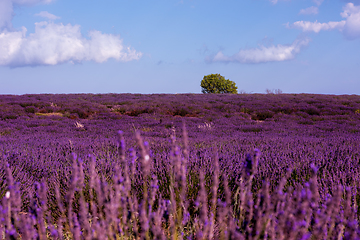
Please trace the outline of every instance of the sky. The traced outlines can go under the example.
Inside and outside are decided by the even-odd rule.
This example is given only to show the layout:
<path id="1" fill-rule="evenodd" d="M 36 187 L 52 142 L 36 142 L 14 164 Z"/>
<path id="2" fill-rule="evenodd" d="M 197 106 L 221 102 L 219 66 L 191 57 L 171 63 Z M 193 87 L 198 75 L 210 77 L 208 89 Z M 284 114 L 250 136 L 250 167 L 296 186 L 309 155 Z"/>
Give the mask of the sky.
<path id="1" fill-rule="evenodd" d="M 236 83 L 239 92 L 252 93 L 265 93 L 267 89 L 272 90 L 279 89 L 284 93 L 351 94 L 360 94 L 360 0 L 158 0 L 0 0 L 0 94 L 81 93 L 201 93 L 200 82 L 206 74 L 218 73 Z"/>

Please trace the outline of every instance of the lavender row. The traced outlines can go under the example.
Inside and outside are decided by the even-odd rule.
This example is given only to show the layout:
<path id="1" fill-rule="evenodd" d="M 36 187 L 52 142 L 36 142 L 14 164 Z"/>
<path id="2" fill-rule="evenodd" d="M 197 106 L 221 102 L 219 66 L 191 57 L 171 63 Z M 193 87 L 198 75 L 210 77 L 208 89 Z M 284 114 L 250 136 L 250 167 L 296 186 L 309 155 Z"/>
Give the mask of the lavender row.
<path id="1" fill-rule="evenodd" d="M 301 166 L 284 161 L 283 166 L 275 171 L 277 163 L 269 161 L 258 149 L 242 158 L 234 152 L 234 156 L 224 159 L 221 151 L 216 152 L 209 149 L 195 153 L 199 158 L 194 161 L 194 152 L 188 149 L 187 132 L 183 131 L 183 140 L 181 149 L 173 134 L 170 144 L 170 152 L 161 155 L 151 153 L 149 144 L 136 132 L 137 148 L 126 151 L 123 135 L 120 131 L 116 146 L 116 156 L 111 164 L 92 155 L 83 160 L 74 153 L 70 154 L 69 160 L 58 173 L 61 178 L 33 183 L 33 192 L 25 195 L 16 170 L 16 163 L 5 164 L 3 173 L 7 185 L 0 209 L 1 213 L 0 231 L 6 239 L 47 239 L 226 239 L 340 239 L 354 239 L 359 237 L 358 220 L 358 170 L 350 159 L 341 159 L 352 153 L 349 148 L 338 149 L 334 159 L 326 162 L 327 166 L 321 165 L 321 161 L 309 160 L 305 162 L 300 150 L 288 154 L 298 154 Z M 286 151 L 273 154 L 285 157 Z M 329 188 L 325 186 L 324 173 L 328 184 L 333 185 Z M 297 177 L 303 178 L 301 182 L 296 182 Z M 340 182 L 343 177 L 350 182 Z M 343 167 L 335 164 L 339 161 Z M 29 199 L 24 204 L 27 195 Z"/>
<path id="2" fill-rule="evenodd" d="M 345 116 L 346 120 L 353 119 L 359 119 L 360 111 L 360 96 L 352 95 L 335 96 L 331 95 L 295 94 L 269 94 L 265 95 L 259 94 L 178 94 L 174 95 L 164 94 L 153 94 L 149 95 L 133 94 L 53 94 L 44 94 L 42 95 L 23 95 L 19 96 L 7 95 L 0 96 L 0 107 L 1 119 L 14 119 L 21 115 L 28 116 L 52 114 L 73 119 L 86 119 L 110 117 L 114 118 L 118 118 L 122 115 L 133 116 L 138 116 L 142 114 L 157 114 L 162 116 L 213 117 L 220 115 L 226 117 L 239 116 L 248 117 L 254 120 L 276 119 L 284 115 L 293 115 L 302 117 L 308 119 L 314 118 L 318 121 L 323 116 Z"/>
<path id="3" fill-rule="evenodd" d="M 355 239 L 358 235 L 358 228 L 359 136 L 358 96 L 296 95 L 206 95 L 146 95 L 126 94 L 80 95 L 42 95 L 0 96 L 1 115 L 12 114 L 16 117 L 2 117 L 0 121 L 0 186 L 2 233 L 8 237 L 68 239 L 122 239 L 232 239 L 250 239 L 254 238 L 275 239 Z M 76 111 L 89 109 L 85 106 L 94 107 L 89 115 L 81 117 Z M 262 110 L 272 112 L 264 119 L 256 117 Z M 276 112 L 275 108 L 291 107 L 291 111 Z M 171 109 L 191 109 L 174 114 Z M 118 129 L 122 130 L 123 138 L 116 135 Z M 304 111 L 316 106 L 317 112 Z M 137 111 L 146 108 L 155 110 Z M 184 122 L 188 131 L 183 131 Z M 54 109 L 45 111 L 46 106 Z"/>

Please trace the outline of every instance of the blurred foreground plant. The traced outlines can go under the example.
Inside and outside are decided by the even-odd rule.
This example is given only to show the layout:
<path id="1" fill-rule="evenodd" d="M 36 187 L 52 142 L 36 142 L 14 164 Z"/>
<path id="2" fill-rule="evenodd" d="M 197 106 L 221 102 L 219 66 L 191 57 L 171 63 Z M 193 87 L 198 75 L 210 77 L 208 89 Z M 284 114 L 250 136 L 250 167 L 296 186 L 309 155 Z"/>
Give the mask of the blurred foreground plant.
<path id="1" fill-rule="evenodd" d="M 206 172 L 201 167 L 189 172 L 188 165 L 189 155 L 187 133 L 183 126 L 183 149 L 179 148 L 174 131 L 171 141 L 171 150 L 169 156 L 171 167 L 166 173 L 154 172 L 155 159 L 151 158 L 149 145 L 136 131 L 136 137 L 139 155 L 132 150 L 129 160 L 126 156 L 125 144 L 123 133 L 119 131 L 118 144 L 119 157 L 111 179 L 98 173 L 98 164 L 94 156 L 90 156 L 90 165 L 86 166 L 83 160 L 75 154 L 71 154 L 72 166 L 69 181 L 65 188 L 55 187 L 55 199 L 51 197 L 50 190 L 45 183 L 34 183 L 35 194 L 31 196 L 28 211 L 22 212 L 22 201 L 18 183 L 14 182 L 9 165 L 6 166 L 6 181 L 8 189 L 0 204 L 0 233 L 3 239 L 356 239 L 360 237 L 358 220 L 359 186 L 344 189 L 340 186 L 324 200 L 320 200 L 317 179 L 317 168 L 312 164 L 308 183 L 292 188 L 290 185 L 284 193 L 284 188 L 292 171 L 288 170 L 287 176 L 282 179 L 274 191 L 270 191 L 269 183 L 265 180 L 260 188 L 254 187 L 260 153 L 256 148 L 253 154 L 248 154 L 241 167 L 242 172 L 231 185 L 227 175 L 221 171 L 218 156 L 214 153 L 212 172 Z M 162 190 L 159 185 L 159 177 L 168 177 L 168 185 Z"/>

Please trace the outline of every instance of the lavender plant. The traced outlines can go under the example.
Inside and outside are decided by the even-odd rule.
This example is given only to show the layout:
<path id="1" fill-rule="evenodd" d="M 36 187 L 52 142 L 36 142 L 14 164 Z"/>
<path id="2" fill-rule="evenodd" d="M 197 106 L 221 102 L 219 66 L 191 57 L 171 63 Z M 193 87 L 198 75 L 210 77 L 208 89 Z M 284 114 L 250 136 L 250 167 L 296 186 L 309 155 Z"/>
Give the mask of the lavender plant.
<path id="1" fill-rule="evenodd" d="M 360 104 L 359 96 L 292 95 L 288 94 L 272 95 L 243 94 L 239 95 L 155 95 L 110 94 L 106 95 L 42 95 L 0 96 L 0 199 L 0 233 L 4 239 L 355 239 L 359 237 L 359 137 L 357 133 Z M 119 128 L 124 130 L 115 134 Z M 183 124 L 185 118 L 186 130 Z"/>
<path id="2" fill-rule="evenodd" d="M 359 236 L 358 221 L 358 186 L 343 188 L 339 184 L 333 193 L 322 200 L 319 193 L 318 170 L 313 164 L 309 170 L 309 181 L 302 186 L 290 187 L 284 192 L 285 185 L 289 183 L 290 173 L 282 179 L 273 192 L 265 179 L 260 189 L 253 188 L 259 167 L 260 151 L 255 149 L 254 155 L 247 155 L 241 168 L 241 173 L 237 175 L 235 187 L 230 185 L 226 173 L 220 174 L 219 159 L 215 156 L 211 160 L 213 168 L 209 174 L 199 167 L 195 183 L 191 181 L 188 169 L 188 155 L 186 147 L 181 152 L 174 135 L 172 139 L 169 169 L 155 169 L 147 142 L 145 143 L 139 133 L 135 134 L 140 152 L 133 161 L 126 157 L 124 138 L 120 131 L 118 144 L 119 154 L 116 167 L 108 180 L 98 170 L 97 160 L 92 156 L 89 161 L 90 165 L 86 167 L 84 161 L 75 154 L 71 155 L 72 166 L 69 173 L 70 179 L 63 194 L 57 185 L 55 189 L 56 206 L 49 207 L 48 199 L 53 197 L 45 183 L 34 183 L 34 190 L 27 211 L 21 212 L 22 202 L 19 186 L 13 178 L 10 166 L 6 166 L 6 176 L 7 190 L 1 205 L 1 232 L 6 239 L 95 239 L 248 239 L 339 239 L 354 239 Z M 169 179 L 168 192 L 159 190 L 159 181 L 157 175 L 161 176 L 161 171 L 165 171 Z M 196 196 L 192 196 L 188 189 L 193 188 L 196 182 Z M 129 171 L 134 166 L 138 171 Z"/>

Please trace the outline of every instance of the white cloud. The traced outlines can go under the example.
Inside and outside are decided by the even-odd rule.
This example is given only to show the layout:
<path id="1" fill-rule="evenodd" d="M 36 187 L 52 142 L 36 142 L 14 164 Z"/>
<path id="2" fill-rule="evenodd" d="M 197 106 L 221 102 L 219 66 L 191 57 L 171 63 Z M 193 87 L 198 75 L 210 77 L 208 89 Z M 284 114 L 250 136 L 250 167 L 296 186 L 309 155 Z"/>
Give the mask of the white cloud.
<path id="1" fill-rule="evenodd" d="M 0 34 L 0 65 L 4 65 L 10 62 L 12 57 L 19 51 L 22 41 L 22 39 L 27 31 L 24 27 L 22 32 L 9 32 L 5 31 L 1 33 Z"/>
<path id="2" fill-rule="evenodd" d="M 305 9 L 301 9 L 299 13 L 299 14 L 303 15 L 307 15 L 314 14 L 314 15 L 318 14 L 318 7 L 312 6 Z"/>
<path id="3" fill-rule="evenodd" d="M 305 32 L 315 32 L 317 33 L 323 30 L 330 30 L 337 29 L 341 29 L 344 27 L 345 23 L 345 21 L 336 22 L 320 23 L 316 21 L 315 22 L 303 21 L 298 21 L 294 23 L 293 23 L 291 27 L 296 28 L 302 29 Z"/>
<path id="4" fill-rule="evenodd" d="M 48 65 L 54 65 L 66 62 L 79 62 L 92 60 L 100 63 L 106 61 L 111 58 L 121 61 L 127 61 L 139 59 L 143 53 L 124 47 L 122 41 L 119 36 L 108 34 L 104 34 L 98 31 L 93 31 L 89 32 L 90 39 L 84 38 L 81 34 L 79 25 L 67 25 L 44 22 L 35 23 L 35 33 L 31 33 L 27 38 L 25 28 L 20 32 L 4 32 L 0 34 L 0 65 L 15 67 L 25 66 Z"/>
<path id="5" fill-rule="evenodd" d="M 65 25 L 61 23 L 57 24 L 46 21 L 35 23 L 35 32 L 27 35 L 27 29 L 23 26 L 21 31 L 13 31 L 11 23 L 13 15 L 13 4 L 24 4 L 49 3 L 54 0 L 0 0 L 0 65 L 13 67 L 46 65 L 54 65 L 69 62 L 96 61 L 100 63 L 106 61 L 111 58 L 121 61 L 129 61 L 139 59 L 143 54 L 134 50 L 129 47 L 124 46 L 122 40 L 118 35 L 106 34 L 94 30 L 89 32 L 88 38 L 82 36 L 79 25 L 73 25 L 69 24 Z M 45 11 L 36 14 L 36 16 L 44 17 L 50 20 L 60 19 L 58 17 Z"/>
<path id="6" fill-rule="evenodd" d="M 324 0 L 313 0 L 314 3 L 318 6 L 320 6 Z"/>
<path id="7" fill-rule="evenodd" d="M 344 10 L 341 14 L 342 17 L 346 18 L 346 23 L 343 29 L 343 32 L 348 39 L 352 39 L 359 38 L 360 36 L 360 6 L 356 6 L 352 3 L 348 3 L 344 8 Z"/>
<path id="8" fill-rule="evenodd" d="M 325 0 L 313 0 L 313 2 L 318 6 L 313 6 L 303 9 L 300 10 L 299 14 L 302 15 L 309 15 L 313 14 L 314 15 L 318 14 L 319 11 L 318 8 L 323 2 Z"/>
<path id="9" fill-rule="evenodd" d="M 337 21 L 338 22 L 331 21 L 327 23 L 320 23 L 316 21 L 315 22 L 303 21 L 298 21 L 290 25 L 286 25 L 290 28 L 297 28 L 301 29 L 305 32 L 315 32 L 317 33 L 324 30 L 331 30 L 336 29 L 340 31 L 344 34 L 346 38 L 351 39 L 360 38 L 360 6 L 356 6 L 352 3 L 347 3 L 343 9 L 340 15 L 347 20 Z"/>
<path id="10" fill-rule="evenodd" d="M 44 18 L 48 18 L 50 20 L 54 20 L 59 19 L 61 18 L 57 16 L 50 13 L 46 11 L 41 11 L 40 13 L 36 14 L 35 15 L 35 16 L 39 16 Z"/>
<path id="11" fill-rule="evenodd" d="M 207 60 L 211 62 L 228 62 L 251 63 L 262 63 L 269 62 L 284 61 L 294 59 L 295 55 L 299 53 L 302 47 L 307 46 L 310 40 L 308 39 L 304 39 L 302 40 L 298 40 L 294 41 L 291 45 L 283 45 L 279 44 L 266 47 L 262 45 L 257 48 L 247 49 L 243 49 L 234 55 L 229 57 L 224 55 L 221 51 L 217 53 L 214 57 L 208 57 Z"/>

